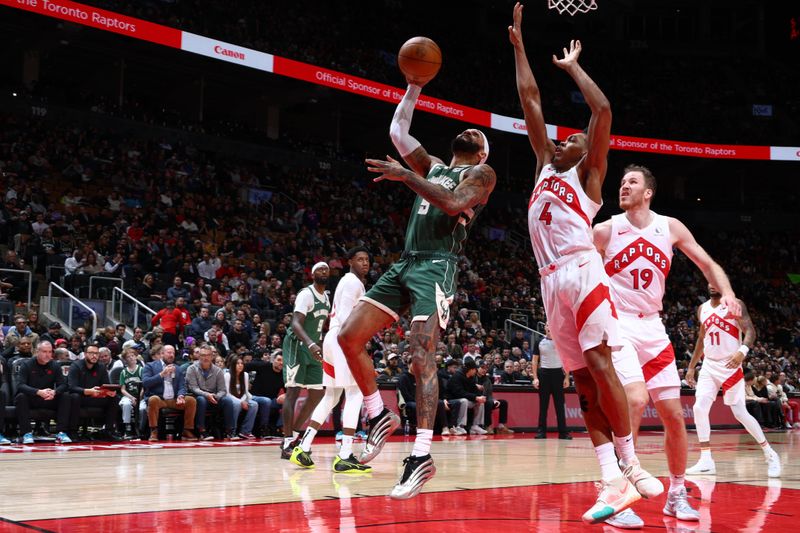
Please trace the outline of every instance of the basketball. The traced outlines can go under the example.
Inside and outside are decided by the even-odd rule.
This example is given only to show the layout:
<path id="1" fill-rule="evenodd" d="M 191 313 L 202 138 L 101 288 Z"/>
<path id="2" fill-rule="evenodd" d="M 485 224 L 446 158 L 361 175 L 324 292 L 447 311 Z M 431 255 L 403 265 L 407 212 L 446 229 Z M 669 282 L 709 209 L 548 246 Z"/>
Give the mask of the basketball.
<path id="1" fill-rule="evenodd" d="M 441 67 L 442 59 L 441 51 L 438 45 L 431 39 L 419 36 L 410 39 L 404 43 L 400 49 L 398 56 L 398 64 L 400 69 L 407 78 L 411 81 L 426 83 L 435 77 Z"/>

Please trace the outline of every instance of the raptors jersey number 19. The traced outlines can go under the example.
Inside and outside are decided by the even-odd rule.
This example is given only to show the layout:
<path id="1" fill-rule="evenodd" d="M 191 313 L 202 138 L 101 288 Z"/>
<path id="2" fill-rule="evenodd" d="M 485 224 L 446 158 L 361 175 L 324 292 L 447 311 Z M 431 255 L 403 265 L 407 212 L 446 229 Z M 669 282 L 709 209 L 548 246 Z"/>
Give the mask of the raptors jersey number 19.
<path id="1" fill-rule="evenodd" d="M 604 257 L 605 269 L 611 281 L 612 296 L 619 310 L 627 313 L 649 315 L 661 311 L 666 279 L 670 269 L 673 254 L 667 217 L 653 213 L 653 220 L 647 227 L 639 229 L 631 224 L 624 213 L 612 217 L 611 233 Z"/>
<path id="2" fill-rule="evenodd" d="M 739 349 L 742 343 L 740 330 L 736 321 L 725 317 L 729 314 L 726 306 L 720 304 L 715 309 L 708 300 L 700 307 L 700 319 L 705 328 L 704 347 L 704 357 L 716 361 L 726 360 Z"/>

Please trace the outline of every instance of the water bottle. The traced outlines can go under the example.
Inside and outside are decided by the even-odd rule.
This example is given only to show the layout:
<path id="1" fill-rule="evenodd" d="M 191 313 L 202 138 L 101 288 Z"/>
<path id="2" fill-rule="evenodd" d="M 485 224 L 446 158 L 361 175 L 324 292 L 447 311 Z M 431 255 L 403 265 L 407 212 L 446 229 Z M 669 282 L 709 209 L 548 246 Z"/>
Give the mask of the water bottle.
<path id="1" fill-rule="evenodd" d="M 410 424 L 408 419 L 406 419 L 404 425 L 404 429 L 403 431 L 405 436 L 408 436 L 410 433 Z"/>

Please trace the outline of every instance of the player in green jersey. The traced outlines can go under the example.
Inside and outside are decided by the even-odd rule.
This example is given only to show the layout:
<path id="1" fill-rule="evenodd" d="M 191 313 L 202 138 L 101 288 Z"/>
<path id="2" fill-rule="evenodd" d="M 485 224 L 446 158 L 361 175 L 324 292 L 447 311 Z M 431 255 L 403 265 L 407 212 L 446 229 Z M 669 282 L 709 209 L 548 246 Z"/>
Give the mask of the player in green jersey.
<path id="1" fill-rule="evenodd" d="M 438 401 L 438 383 L 433 355 L 442 329 L 446 327 L 455 290 L 458 255 L 462 253 L 468 231 L 481 209 L 485 206 L 496 182 L 495 171 L 485 163 L 489 153 L 488 141 L 481 131 L 469 128 L 457 135 L 451 145 L 453 156 L 448 164 L 428 154 L 418 141 L 408 134 L 413 110 L 422 87 L 409 80 L 409 86 L 394 115 L 390 131 L 392 140 L 409 169 L 390 157 L 385 160 L 367 159 L 368 169 L 380 175 L 373 181 L 400 181 L 417 194 L 408 224 L 403 255 L 361 299 L 341 329 L 338 338 L 354 377 L 363 393 L 370 420 L 370 429 L 361 462 L 368 462 L 379 453 L 387 438 L 399 426 L 399 417 L 384 407 L 376 384 L 373 364 L 365 350 L 366 343 L 375 332 L 391 323 L 410 309 L 412 320 L 410 346 L 413 356 L 412 370 L 418 383 L 416 402 L 418 427 L 413 452 L 404 461 L 404 472 L 390 495 L 398 499 L 410 498 L 418 494 L 424 483 L 434 475 L 435 469 L 429 452 Z"/>
<path id="2" fill-rule="evenodd" d="M 296 297 L 292 321 L 283 343 L 283 353 L 284 363 L 283 370 L 286 392 L 283 408 L 284 430 L 284 440 L 281 457 L 288 460 L 296 444 L 292 441 L 299 439 L 300 430 L 324 395 L 322 383 L 322 344 L 323 328 L 331 307 L 328 295 L 325 289 L 329 278 L 330 268 L 325 262 L 319 262 L 312 267 L 313 284 L 301 290 Z M 303 387 L 307 390 L 307 399 L 300 412 L 295 416 L 294 409 L 295 403 Z"/>

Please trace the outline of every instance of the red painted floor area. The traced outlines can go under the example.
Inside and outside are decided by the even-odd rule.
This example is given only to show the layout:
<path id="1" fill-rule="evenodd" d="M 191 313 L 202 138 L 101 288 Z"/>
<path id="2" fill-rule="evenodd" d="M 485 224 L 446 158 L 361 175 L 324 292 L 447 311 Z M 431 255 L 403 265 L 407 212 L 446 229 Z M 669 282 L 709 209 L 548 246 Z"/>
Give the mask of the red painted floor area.
<path id="1" fill-rule="evenodd" d="M 593 503 L 596 492 L 591 483 L 514 487 L 428 493 L 407 501 L 393 501 L 386 497 L 370 497 L 334 498 L 315 501 L 102 516 L 34 521 L 19 524 L 0 521 L 0 532 L 32 531 L 74 533 L 98 533 L 118 530 L 127 533 L 150 532 L 294 532 L 342 531 L 399 532 L 528 531 L 557 532 L 597 531 L 616 532 L 622 531 L 606 526 L 586 526 L 580 522 L 580 514 Z M 703 518 L 700 523 L 680 522 L 662 515 L 663 497 L 638 503 L 634 508 L 646 522 L 645 531 L 690 532 L 718 532 L 741 531 L 752 533 L 763 531 L 789 532 L 796 531 L 800 510 L 800 490 L 781 489 L 779 480 L 769 487 L 707 482 L 702 488 L 688 482 L 691 504 L 700 509 Z M 358 484 L 346 483 L 354 492 Z"/>

